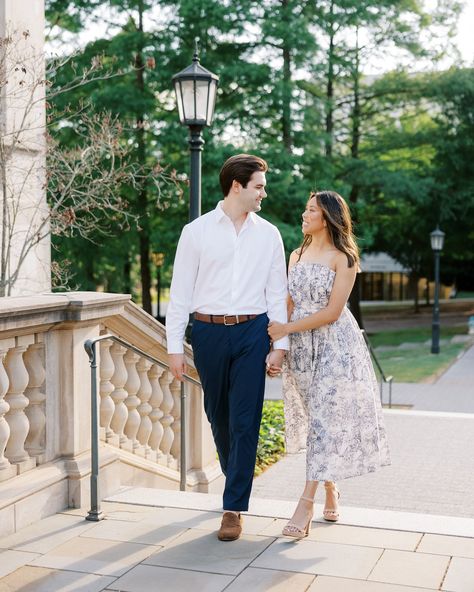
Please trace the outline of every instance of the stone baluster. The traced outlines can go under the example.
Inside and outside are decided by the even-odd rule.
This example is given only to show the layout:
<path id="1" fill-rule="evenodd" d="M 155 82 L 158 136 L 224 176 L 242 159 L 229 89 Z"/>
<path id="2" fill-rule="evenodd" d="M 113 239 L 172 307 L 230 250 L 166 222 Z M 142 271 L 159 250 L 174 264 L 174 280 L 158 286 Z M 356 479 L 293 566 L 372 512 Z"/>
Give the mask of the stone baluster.
<path id="1" fill-rule="evenodd" d="M 163 428 L 163 435 L 160 448 L 167 460 L 167 465 L 171 461 L 170 450 L 173 444 L 174 434 L 171 425 L 173 423 L 174 419 L 170 413 L 173 406 L 173 397 L 169 385 L 174 379 L 173 375 L 168 370 L 160 376 L 159 381 L 163 395 L 163 400 L 161 406 L 161 408 L 163 415 L 160 420 Z"/>
<path id="2" fill-rule="evenodd" d="M 128 395 L 125 401 L 128 411 L 128 416 L 124 431 L 127 436 L 132 443 L 132 448 L 133 452 L 144 455 L 144 451 L 137 439 L 137 435 L 140 424 L 140 415 L 137 408 L 140 403 L 140 399 L 136 395 L 140 387 L 140 379 L 137 370 L 137 363 L 139 356 L 131 350 L 127 350 L 124 359 L 127 370 L 127 380 L 124 388 L 127 391 Z"/>
<path id="3" fill-rule="evenodd" d="M 140 401 L 140 404 L 137 409 L 140 416 L 140 425 L 137 434 L 137 438 L 139 442 L 144 448 L 146 458 L 156 460 L 156 455 L 152 450 L 149 444 L 149 441 L 152 429 L 152 423 L 150 417 L 152 408 L 149 402 L 152 394 L 152 386 L 149 379 L 148 372 L 152 364 L 150 361 L 141 357 L 137 365 L 137 370 L 140 381 L 140 386 L 137 395 Z"/>
<path id="4" fill-rule="evenodd" d="M 29 421 L 29 431 L 25 446 L 31 456 L 36 457 L 38 464 L 41 462 L 41 456 L 44 455 L 45 447 L 45 435 L 46 417 L 44 407 L 46 396 L 42 388 L 44 384 L 46 373 L 43 362 L 44 343 L 37 342 L 29 346 L 24 356 L 24 361 L 27 372 L 29 376 L 29 382 L 25 394 L 29 401 L 29 405 L 26 407 L 25 412 Z"/>
<path id="5" fill-rule="evenodd" d="M 113 342 L 109 340 L 100 341 L 100 425 L 105 431 L 105 438 L 108 443 L 119 446 L 119 438 L 113 431 L 111 427 L 111 421 L 114 414 L 115 408 L 114 400 L 111 396 L 114 390 L 114 386 L 111 381 L 115 369 L 114 362 L 110 351 Z"/>
<path id="6" fill-rule="evenodd" d="M 180 402 L 181 386 L 181 382 L 175 379 L 170 385 L 170 390 L 173 397 L 173 406 L 171 412 L 174 419 L 172 426 L 171 425 L 174 435 L 173 444 L 171 448 L 171 454 L 175 459 L 179 459 L 181 442 L 181 406 Z"/>
<path id="7" fill-rule="evenodd" d="M 5 398 L 10 407 L 5 416 L 10 428 L 10 437 L 6 447 L 5 454 L 11 463 L 18 464 L 18 469 L 20 472 L 34 467 L 36 463 L 35 459 L 30 458 L 25 448 L 25 443 L 29 430 L 29 420 L 25 413 L 25 409 L 29 402 L 24 393 L 29 381 L 29 376 L 23 360 L 23 354 L 27 348 L 27 345 L 20 345 L 9 349 L 5 361 L 5 366 L 9 380 L 9 389 Z"/>
<path id="8" fill-rule="evenodd" d="M 119 438 L 119 446 L 130 451 L 132 447 L 130 442 L 124 433 L 124 429 L 128 416 L 128 409 L 124 402 L 127 397 L 127 392 L 124 388 L 127 378 L 127 370 L 123 359 L 126 349 L 118 343 L 114 343 L 110 350 L 114 365 L 114 372 L 110 380 L 114 386 L 114 390 L 111 395 L 111 397 L 115 405 L 114 413 L 110 424 L 113 431 Z"/>
<path id="9" fill-rule="evenodd" d="M 157 454 L 156 460 L 161 463 L 164 459 L 166 465 L 166 459 L 160 449 L 160 445 L 162 440 L 164 431 L 160 420 L 163 416 L 163 413 L 160 407 L 161 407 L 163 399 L 163 393 L 159 381 L 159 379 L 165 370 L 156 364 L 153 364 L 148 374 L 150 381 L 152 392 L 149 402 L 152 408 L 150 415 L 150 419 L 152 423 L 152 429 L 149 441 L 150 448 Z"/>
<path id="10" fill-rule="evenodd" d="M 10 407 L 4 398 L 9 386 L 9 381 L 8 376 L 4 367 L 4 359 L 9 348 L 0 347 L 0 352 L 0 481 L 10 478 L 16 474 L 16 467 L 12 467 L 9 461 L 4 454 L 10 435 L 10 427 L 4 416 L 9 411 Z"/>

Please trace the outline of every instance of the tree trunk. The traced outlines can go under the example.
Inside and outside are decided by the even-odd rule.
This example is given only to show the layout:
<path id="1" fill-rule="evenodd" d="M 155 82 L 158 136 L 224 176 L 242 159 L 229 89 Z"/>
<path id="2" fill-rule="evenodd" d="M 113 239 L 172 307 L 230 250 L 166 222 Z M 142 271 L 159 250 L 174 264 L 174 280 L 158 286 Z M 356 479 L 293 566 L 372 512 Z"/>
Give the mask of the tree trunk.
<path id="1" fill-rule="evenodd" d="M 352 113 L 352 129 L 351 152 L 351 157 L 353 161 L 357 160 L 359 156 L 360 130 L 360 107 L 359 84 L 360 75 L 359 66 L 359 58 L 358 35 L 357 33 L 356 54 L 354 68 L 354 101 Z M 361 274 L 357 272 L 355 283 L 349 299 L 350 309 L 361 329 L 364 329 L 362 314 L 360 304 L 360 278 Z M 350 202 L 354 204 L 358 201 L 359 187 L 357 183 L 353 181 L 349 197 Z M 358 222 L 357 221 L 354 214 L 354 222 Z"/>
<path id="2" fill-rule="evenodd" d="M 123 266 L 123 289 L 124 293 L 131 294 L 131 264 L 130 257 L 131 256 L 127 255 Z"/>
<path id="3" fill-rule="evenodd" d="M 289 43 L 285 35 L 283 42 L 283 77 L 282 100 L 282 126 L 283 144 L 287 152 L 291 154 L 292 150 L 292 137 L 291 114 L 291 53 Z M 289 4 L 289 0 L 281 0 L 282 10 L 282 17 L 283 21 L 290 25 L 289 20 L 289 13 L 290 9 Z"/>
<path id="4" fill-rule="evenodd" d="M 328 57 L 327 88 L 326 86 L 326 128 L 325 151 L 326 157 L 331 160 L 332 157 L 333 143 L 333 115 L 334 107 L 333 103 L 334 89 L 334 22 L 333 18 L 334 14 L 334 4 L 331 0 L 330 11 L 330 19 L 331 29 L 329 42 Z"/>
<path id="5" fill-rule="evenodd" d="M 415 314 L 420 312 L 419 301 L 418 286 L 418 282 L 419 278 L 417 273 L 415 273 L 414 278 L 414 284 L 413 288 L 414 290 L 414 310 Z"/>
<path id="6" fill-rule="evenodd" d="M 349 302 L 350 310 L 359 325 L 360 329 L 364 329 L 363 321 L 360 304 L 360 289 L 361 273 L 357 273 L 354 285 L 349 298 Z"/>
<path id="7" fill-rule="evenodd" d="M 6 163 L 3 161 L 0 165 L 1 173 L 1 182 L 2 190 L 1 188 L 2 204 L 2 226 L 1 230 L 2 234 L 1 241 L 1 251 L 0 274 L 0 297 L 4 297 L 6 294 L 7 272 L 7 250 L 6 241 L 8 229 L 7 222 L 8 211 L 7 208 L 7 194 L 6 171 Z M 5 153 L 2 149 L 2 155 Z"/>
<path id="8" fill-rule="evenodd" d="M 148 197 L 146 183 L 145 181 L 139 191 L 138 198 L 138 210 L 140 217 L 139 251 L 140 261 L 140 268 L 142 295 L 142 306 L 144 310 L 150 314 L 152 313 L 151 300 L 151 291 L 150 250 L 148 208 Z M 143 43 L 143 3 L 139 2 L 138 10 L 139 12 L 139 21 L 138 30 L 140 34 L 139 39 L 139 45 L 135 60 L 136 76 L 137 85 L 140 91 L 144 92 L 145 87 L 144 74 Z M 143 113 L 137 113 L 137 141 L 138 147 L 137 152 L 140 165 L 146 165 L 146 148 L 144 122 L 144 117 Z"/>
<path id="9" fill-rule="evenodd" d="M 357 30 L 356 43 L 356 51 L 354 68 L 353 72 L 354 78 L 354 102 L 352 112 L 352 127 L 351 150 L 351 157 L 354 165 L 359 158 L 360 134 L 360 62 L 358 40 L 358 32 Z M 356 181 L 353 181 L 349 198 L 352 204 L 357 202 L 360 187 Z"/>

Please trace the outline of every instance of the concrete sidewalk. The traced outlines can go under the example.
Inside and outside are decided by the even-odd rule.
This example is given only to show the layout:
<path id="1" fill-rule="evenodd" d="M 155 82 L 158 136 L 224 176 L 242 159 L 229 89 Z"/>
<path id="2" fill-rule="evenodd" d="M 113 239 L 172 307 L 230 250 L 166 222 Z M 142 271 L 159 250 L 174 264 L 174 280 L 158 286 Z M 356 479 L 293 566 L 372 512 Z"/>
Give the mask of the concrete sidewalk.
<path id="1" fill-rule="evenodd" d="M 469 413 L 474 413 L 474 344 L 464 352 L 435 383 L 393 383 L 392 400 L 393 405 L 406 405 L 415 410 Z M 265 399 L 282 399 L 282 381 L 280 377 L 266 380 L 266 388 Z M 384 403 L 388 402 L 388 387 L 384 384 Z"/>
<path id="2" fill-rule="evenodd" d="M 392 465 L 370 474 L 337 482 L 341 493 L 340 505 L 343 509 L 347 506 L 455 516 L 474 517 L 474 415 L 469 414 L 426 412 L 395 410 L 385 410 L 384 414 L 392 459 Z M 287 455 L 254 480 L 253 496 L 272 499 L 297 500 L 301 494 L 305 483 L 305 452 L 295 455 Z M 323 492 L 317 492 L 317 500 L 323 501 Z"/>
<path id="3" fill-rule="evenodd" d="M 392 458 L 392 465 L 372 474 L 341 481 L 337 484 L 341 492 L 341 507 L 357 507 L 470 517 L 474 518 L 474 392 L 474 346 L 472 346 L 433 384 L 405 384 L 395 383 L 393 389 L 393 404 L 411 406 L 410 410 L 384 410 L 385 418 Z M 254 480 L 253 492 L 257 497 L 297 500 L 302 491 L 305 480 L 305 453 L 286 456 Z M 267 380 L 268 389 L 267 398 L 281 398 L 281 379 Z M 384 401 L 389 396 L 385 392 Z"/>

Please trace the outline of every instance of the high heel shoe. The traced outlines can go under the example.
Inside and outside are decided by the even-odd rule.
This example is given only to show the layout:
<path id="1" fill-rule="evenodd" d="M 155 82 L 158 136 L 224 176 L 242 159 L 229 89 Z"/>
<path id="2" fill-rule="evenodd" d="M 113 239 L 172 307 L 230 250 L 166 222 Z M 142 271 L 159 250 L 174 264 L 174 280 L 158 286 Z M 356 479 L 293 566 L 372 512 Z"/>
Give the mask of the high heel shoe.
<path id="1" fill-rule="evenodd" d="M 323 516 L 324 520 L 331 522 L 337 522 L 339 519 L 339 513 L 338 508 L 325 508 L 323 511 Z M 339 491 L 333 482 L 325 483 L 325 489 L 333 491 L 337 494 L 337 501 L 340 497 L 340 493 Z"/>
<path id="2" fill-rule="evenodd" d="M 282 535 L 298 539 L 301 539 L 305 537 L 309 534 L 311 528 L 311 524 L 313 516 L 313 511 L 312 509 L 305 527 L 301 527 L 297 525 L 292 522 L 293 518 L 289 521 L 282 531 Z M 314 504 L 314 500 L 310 498 L 302 496 L 300 499 Z"/>

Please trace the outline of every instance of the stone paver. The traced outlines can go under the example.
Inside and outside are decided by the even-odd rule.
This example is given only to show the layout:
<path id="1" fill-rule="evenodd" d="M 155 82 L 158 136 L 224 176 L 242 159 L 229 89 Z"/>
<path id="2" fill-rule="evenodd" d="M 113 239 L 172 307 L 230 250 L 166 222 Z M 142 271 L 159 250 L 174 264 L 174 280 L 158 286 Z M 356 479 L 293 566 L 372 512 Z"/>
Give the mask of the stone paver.
<path id="1" fill-rule="evenodd" d="M 474 538 L 461 537 L 430 534 L 425 534 L 416 550 L 420 552 L 445 555 L 462 557 L 474 559 Z"/>
<path id="2" fill-rule="evenodd" d="M 0 538 L 0 547 L 5 549 L 9 548 L 24 551 L 44 553 L 80 534 L 93 527 L 94 523 L 85 521 L 83 516 L 69 516 L 61 514 L 57 514 L 40 521 L 29 526 L 14 534 Z"/>
<path id="3" fill-rule="evenodd" d="M 375 582 L 323 576 L 317 576 L 314 582 L 308 590 L 308 592 L 428 592 L 433 589 L 405 586 Z"/>
<path id="4" fill-rule="evenodd" d="M 279 538 L 253 562 L 252 566 L 257 567 L 297 572 L 339 576 L 349 578 L 367 579 L 383 552 L 383 549 L 312 541 L 306 540 L 302 542 Z"/>
<path id="5" fill-rule="evenodd" d="M 0 578 L 0 592 L 155 592 L 162 589 L 171 592 L 185 592 L 196 589 L 200 592 L 327 592 L 409 592 L 443 589 L 447 592 L 461 592 L 474 590 L 474 558 L 470 557 L 474 543 L 474 537 L 447 536 L 448 529 L 435 534 L 337 524 L 314 523 L 309 537 L 298 542 L 278 535 L 284 520 L 271 518 L 271 514 L 278 507 L 287 512 L 286 507 L 275 500 L 264 500 L 268 513 L 246 516 L 244 522 L 244 537 L 232 543 L 218 542 L 214 529 L 218 526 L 220 515 L 206 508 L 216 504 L 219 496 L 172 492 L 176 506 L 181 502 L 187 509 L 176 507 L 154 507 L 156 501 L 147 506 L 113 502 L 102 503 L 107 519 L 99 523 L 83 523 L 92 525 L 81 533 L 78 529 L 78 511 L 72 511 L 38 522 L 34 529 L 30 527 L 9 538 L 10 548 L 0 551 L 0 566 L 7 564 L 10 572 Z M 52 540 L 47 528 L 53 524 L 74 535 L 51 548 Z M 171 492 L 148 490 L 149 499 L 162 501 Z M 15 546 L 34 543 L 37 552 L 18 551 Z M 137 490 L 137 498 L 143 504 L 146 500 L 144 490 Z M 425 517 L 427 521 L 437 524 L 438 517 Z M 132 500 L 134 491 L 127 488 L 127 499 Z M 120 540 L 101 538 L 103 534 Z M 197 504 L 194 509 L 189 507 L 191 501 Z M 255 508 L 264 507 L 256 502 Z"/>
<path id="6" fill-rule="evenodd" d="M 370 580 L 410 586 L 430 588 L 438 590 L 441 584 L 446 571 L 449 564 L 450 558 L 446 556 L 405 552 L 407 551 L 385 550 L 379 561 L 368 578 Z"/>
<path id="7" fill-rule="evenodd" d="M 232 581 L 233 577 L 219 574 L 201 573 L 194 571 L 173 569 L 156 566 L 142 564 L 137 566 L 116 581 L 109 589 L 124 592 L 157 592 L 161 590 L 168 592 L 180 592 L 196 590 L 200 592 L 220 592 Z"/>
<path id="8" fill-rule="evenodd" d="M 226 592 L 265 592 L 271 590 L 271 592 L 305 592 L 314 579 L 314 575 L 275 570 L 254 568 L 247 568 L 241 575 L 240 574 L 226 590 Z"/>
<path id="9" fill-rule="evenodd" d="M 20 551 L 14 550 L 5 550 L 0 552 L 0 577 L 5 576 L 23 566 L 34 559 L 39 556 L 39 554 Z"/>
<path id="10" fill-rule="evenodd" d="M 309 536 L 309 540 L 329 542 L 391 549 L 414 551 L 422 537 L 421 533 L 409 532 L 381 529 L 371 529 L 360 527 L 341 525 L 336 529 L 328 525 L 321 524 L 312 529 Z"/>
<path id="11" fill-rule="evenodd" d="M 144 564 L 181 569 L 188 569 L 222 574 L 237 575 L 269 545 L 273 542 L 273 538 L 245 535 L 238 540 L 232 542 L 232 546 L 226 545 L 217 539 L 215 532 L 211 533 L 193 529 L 182 535 L 169 544 L 162 550 L 155 553 L 145 560 Z"/>
<path id="12" fill-rule="evenodd" d="M 442 590 L 450 592 L 472 592 L 474 589 L 474 559 L 470 559 L 455 557 L 453 557 L 443 583 Z"/>
<path id="13" fill-rule="evenodd" d="M 115 578 L 71 571 L 59 571 L 46 568 L 26 566 L 16 571 L 0 581 L 0 592 L 100 592 L 109 584 L 113 583 Z"/>
<path id="14" fill-rule="evenodd" d="M 120 576 L 155 552 L 159 547 L 148 545 L 136 544 L 132 542 L 122 542 L 76 537 L 32 561 L 31 565 L 46 567 L 53 569 L 67 570 L 106 575 Z"/>

